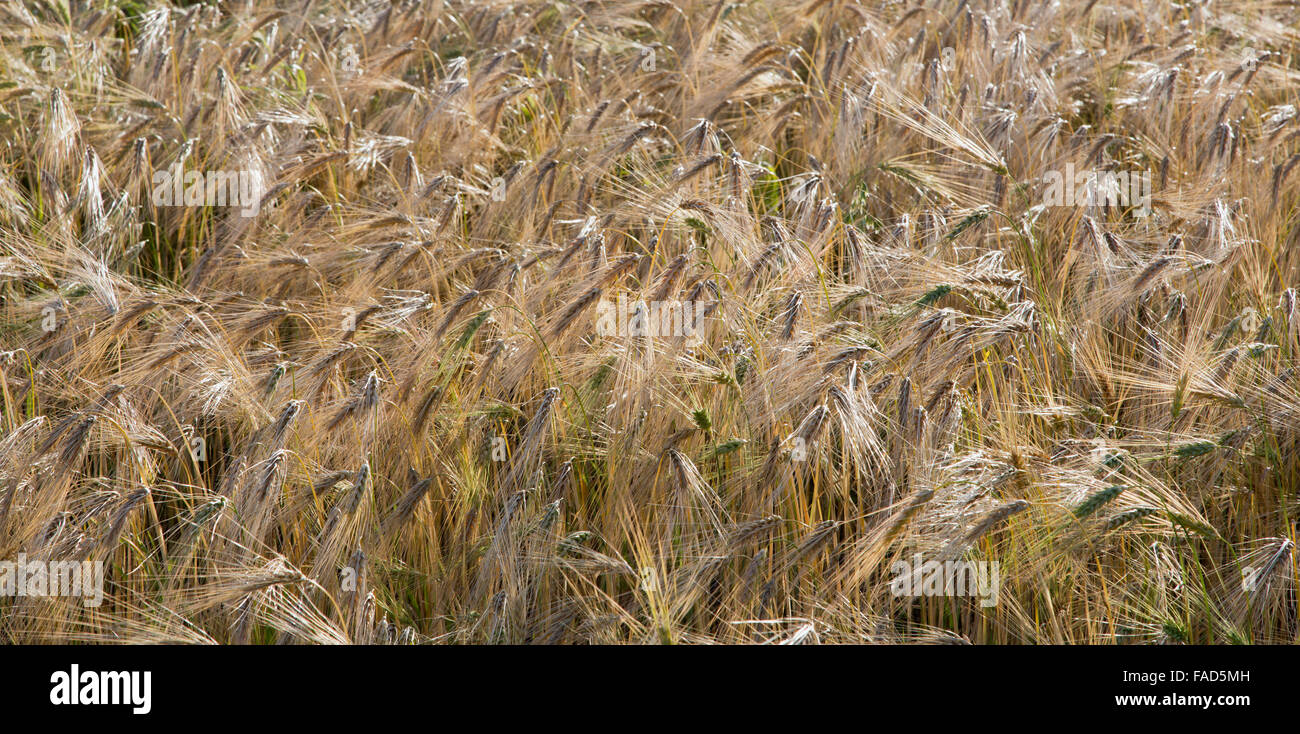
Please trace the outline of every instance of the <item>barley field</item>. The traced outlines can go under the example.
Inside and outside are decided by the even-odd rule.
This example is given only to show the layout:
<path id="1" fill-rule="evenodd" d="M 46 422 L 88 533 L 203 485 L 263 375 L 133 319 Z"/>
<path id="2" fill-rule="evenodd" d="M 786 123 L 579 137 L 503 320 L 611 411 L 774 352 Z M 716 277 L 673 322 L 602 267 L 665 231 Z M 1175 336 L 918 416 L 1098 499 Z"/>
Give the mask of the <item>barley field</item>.
<path id="1" fill-rule="evenodd" d="M 1281 644 L 1298 642 L 1296 541 L 1300 494 L 1300 319 L 1294 286 L 1300 277 L 1300 6 L 1275 0 L 894 0 L 480 0 L 23 1 L 0 5 L 0 561 L 0 642 L 292 644 L 875 644 Z M 55 576 L 22 576 L 36 562 L 99 570 L 102 598 L 55 593 Z"/>

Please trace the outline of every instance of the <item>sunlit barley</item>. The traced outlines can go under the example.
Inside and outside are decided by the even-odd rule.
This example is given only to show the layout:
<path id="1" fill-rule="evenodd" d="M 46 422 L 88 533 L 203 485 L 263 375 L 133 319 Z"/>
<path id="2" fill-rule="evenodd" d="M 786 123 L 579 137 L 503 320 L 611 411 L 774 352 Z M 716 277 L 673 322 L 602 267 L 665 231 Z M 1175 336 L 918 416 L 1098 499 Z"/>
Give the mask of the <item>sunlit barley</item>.
<path id="1" fill-rule="evenodd" d="M 0 98 L 0 559 L 87 563 L 104 570 L 102 605 L 0 594 L 0 641 L 371 644 L 480 643 L 1297 642 L 1294 514 L 1300 510 L 1300 321 L 1296 301 L 1300 145 L 1293 79 L 1295 7 L 1257 2 L 1144 10 L 1142 25 L 1120 22 L 1106 3 L 729 3 L 447 1 L 443 3 L 315 3 L 306 17 L 284 16 L 268 3 L 124 6 L 110 14 L 43 1 L 16 4 L 0 40 L 6 80 Z M 914 563 L 997 572 L 997 593 L 893 593 L 890 583 Z"/>

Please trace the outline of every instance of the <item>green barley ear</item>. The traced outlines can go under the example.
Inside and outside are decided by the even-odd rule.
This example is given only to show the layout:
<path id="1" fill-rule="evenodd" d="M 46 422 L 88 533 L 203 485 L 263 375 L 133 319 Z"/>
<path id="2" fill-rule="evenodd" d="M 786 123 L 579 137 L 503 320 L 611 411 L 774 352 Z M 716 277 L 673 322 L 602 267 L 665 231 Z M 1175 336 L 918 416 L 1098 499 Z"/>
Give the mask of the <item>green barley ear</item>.
<path id="1" fill-rule="evenodd" d="M 917 308 L 925 308 L 935 303 L 943 297 L 952 291 L 952 286 L 947 284 L 941 284 L 930 290 L 914 303 Z"/>
<path id="2" fill-rule="evenodd" d="M 962 219 L 944 238 L 944 242 L 950 242 L 956 238 L 966 230 L 982 222 L 990 216 L 992 210 L 987 207 L 980 207 L 973 212 Z"/>
<path id="3" fill-rule="evenodd" d="M 1245 345 L 1248 355 L 1253 358 L 1257 358 L 1270 351 L 1281 348 L 1278 345 L 1261 341 L 1257 341 Z"/>
<path id="4" fill-rule="evenodd" d="M 1188 373 L 1184 373 L 1180 375 L 1174 391 L 1171 409 L 1171 419 L 1176 420 L 1181 413 L 1184 403 L 1186 389 L 1189 377 Z"/>
<path id="5" fill-rule="evenodd" d="M 279 381 L 287 371 L 288 365 L 284 362 L 280 362 L 274 367 L 269 376 L 264 389 L 264 395 L 268 397 L 274 394 Z"/>
<path id="6" fill-rule="evenodd" d="M 862 298 L 872 294 L 869 288 L 861 288 L 853 291 L 846 296 L 834 305 L 831 310 L 831 315 L 836 316 L 846 308 Z"/>
<path id="7" fill-rule="evenodd" d="M 587 385 L 587 389 L 593 392 L 597 392 L 603 388 L 608 380 L 614 373 L 614 368 L 617 358 L 612 357 L 601 364 L 589 380 Z"/>
<path id="8" fill-rule="evenodd" d="M 895 163 L 882 163 L 878 165 L 878 169 L 883 172 L 892 174 L 920 188 L 924 188 L 923 182 L 918 178 L 914 172 L 902 165 Z"/>
<path id="9" fill-rule="evenodd" d="M 697 427 L 701 430 L 707 432 L 711 430 L 711 420 L 706 409 L 698 409 L 692 412 L 693 419 Z"/>
<path id="10" fill-rule="evenodd" d="M 1231 627 L 1225 631 L 1225 637 L 1228 643 L 1232 645 L 1250 645 L 1251 641 L 1248 634 L 1239 628 Z"/>
<path id="11" fill-rule="evenodd" d="M 1109 417 L 1102 408 L 1089 404 L 1082 407 L 1079 411 L 1079 416 L 1095 424 L 1103 424 L 1109 421 Z"/>
<path id="12" fill-rule="evenodd" d="M 1189 640 L 1189 636 L 1184 626 L 1176 622 L 1171 621 L 1167 621 L 1162 624 L 1162 631 L 1164 635 L 1174 642 L 1186 644 Z"/>
<path id="13" fill-rule="evenodd" d="M 1182 445 L 1173 451 L 1172 456 L 1182 459 L 1188 459 L 1198 457 L 1206 454 L 1214 450 L 1217 446 L 1216 442 L 1212 441 L 1199 441 Z"/>
<path id="14" fill-rule="evenodd" d="M 1174 524 L 1183 529 L 1201 536 L 1207 539 L 1214 540 L 1220 539 L 1218 533 L 1213 529 L 1198 521 L 1183 514 L 1170 511 L 1168 515 L 1170 519 Z"/>
<path id="15" fill-rule="evenodd" d="M 543 534 L 549 532 L 556 523 L 560 516 L 560 507 L 563 500 L 555 500 L 545 506 L 541 517 L 537 524 L 536 532 Z"/>
<path id="16" fill-rule="evenodd" d="M 470 320 L 462 334 L 454 346 L 454 351 L 458 351 L 464 349 L 470 342 L 476 333 L 487 321 L 491 313 L 490 309 L 480 312 Z"/>
<path id="17" fill-rule="evenodd" d="M 227 498 L 222 495 L 198 507 L 188 516 L 184 518 L 189 525 L 188 533 L 193 534 L 201 531 L 210 521 L 219 516 L 227 506 L 228 502 Z"/>
<path id="18" fill-rule="evenodd" d="M 1216 340 L 1214 347 L 1214 352 L 1222 351 L 1237 332 L 1244 317 L 1239 315 L 1228 322 Z"/>
<path id="19" fill-rule="evenodd" d="M 495 421 L 513 421 L 521 419 L 526 415 L 522 411 L 507 403 L 498 402 L 486 406 L 483 410 L 483 415 L 490 420 Z"/>
<path id="20" fill-rule="evenodd" d="M 749 442 L 744 439 L 732 439 L 717 445 L 713 449 L 709 454 L 709 458 L 716 458 L 734 452 L 738 450 Z"/>
<path id="21" fill-rule="evenodd" d="M 1112 485 L 1089 496 L 1074 511 L 1074 516 L 1079 519 L 1085 518 L 1093 514 L 1104 505 L 1115 499 L 1125 489 L 1124 485 Z"/>
<path id="22" fill-rule="evenodd" d="M 693 230 L 697 243 L 702 247 L 706 246 L 709 235 L 712 233 L 708 225 L 700 219 L 693 217 L 689 217 L 685 219 L 685 224 Z"/>
<path id="23" fill-rule="evenodd" d="M 1126 459 L 1126 453 L 1122 451 L 1107 452 L 1103 459 L 1102 464 L 1106 467 L 1112 469 L 1119 469 L 1124 466 Z"/>
<path id="24" fill-rule="evenodd" d="M 557 548 L 557 552 L 561 555 L 571 555 L 576 554 L 583 544 L 589 541 L 595 535 L 590 531 L 577 531 L 570 534 L 560 541 Z"/>
<path id="25" fill-rule="evenodd" d="M 1130 523 L 1138 521 L 1159 511 L 1158 508 L 1150 507 L 1139 507 L 1118 514 L 1110 518 L 1106 523 L 1104 532 L 1109 532 L 1119 528 Z"/>
<path id="26" fill-rule="evenodd" d="M 1244 442 L 1255 430 L 1255 426 L 1247 426 L 1241 428 L 1230 430 L 1219 436 L 1218 443 L 1220 446 L 1239 449 Z"/>
<path id="27" fill-rule="evenodd" d="M 748 358 L 742 355 L 737 360 L 734 373 L 735 375 L 735 382 L 742 385 L 748 372 L 750 365 Z"/>

